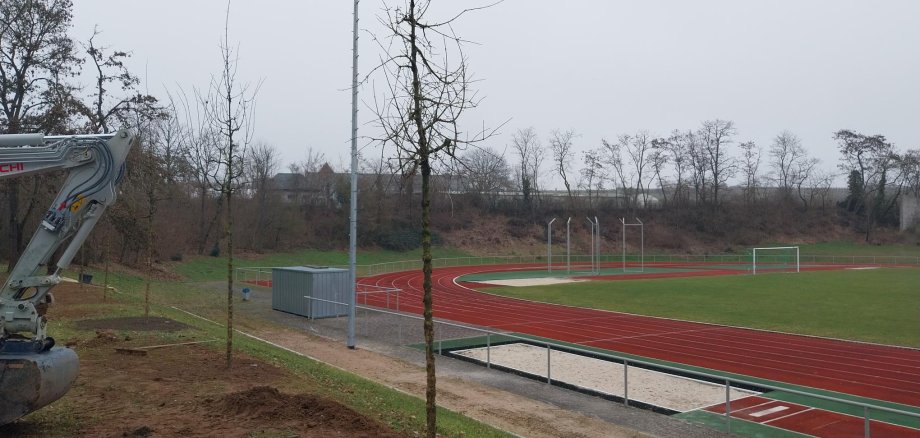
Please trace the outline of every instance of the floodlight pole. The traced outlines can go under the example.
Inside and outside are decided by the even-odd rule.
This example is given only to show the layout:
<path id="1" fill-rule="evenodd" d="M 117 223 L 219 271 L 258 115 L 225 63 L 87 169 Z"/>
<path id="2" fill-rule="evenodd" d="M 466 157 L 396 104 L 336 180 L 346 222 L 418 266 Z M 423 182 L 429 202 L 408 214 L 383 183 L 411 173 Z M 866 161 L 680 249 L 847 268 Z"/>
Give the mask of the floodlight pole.
<path id="1" fill-rule="evenodd" d="M 566 246 L 567 254 L 566 258 L 567 264 L 567 273 L 571 273 L 570 245 L 570 227 L 571 217 L 568 217 L 566 224 Z"/>
<path id="2" fill-rule="evenodd" d="M 596 267 L 595 272 L 599 274 L 601 261 L 600 242 L 601 237 L 600 230 L 599 219 L 595 215 L 596 233 L 595 242 L 596 248 L 595 253 L 596 263 Z"/>
<path id="3" fill-rule="evenodd" d="M 552 243 L 552 224 L 555 222 L 556 218 L 554 218 L 548 222 L 547 229 L 547 268 L 548 272 L 552 272 L 552 251 L 551 247 Z"/>
<path id="4" fill-rule="evenodd" d="M 590 225 L 591 235 L 590 244 L 589 249 L 590 247 L 591 266 L 593 272 L 594 257 L 594 253 L 595 225 L 589 217 L 586 218 Z"/>
<path id="5" fill-rule="evenodd" d="M 622 266 L 623 272 L 626 272 L 626 228 L 625 218 L 621 218 L 622 228 Z"/>
<path id="6" fill-rule="evenodd" d="M 355 325 L 357 285 L 356 268 L 357 200 L 358 191 L 357 186 L 357 135 L 358 129 L 357 125 L 358 71 L 358 10 L 359 0 L 355 0 L 353 14 L 353 49 L 352 82 L 351 159 L 351 186 L 350 209 L 349 244 L 349 273 L 351 289 L 348 299 L 347 349 L 355 349 Z"/>
<path id="7" fill-rule="evenodd" d="M 644 223 L 637 217 L 634 218 L 638 223 L 640 227 L 640 270 L 644 273 Z"/>

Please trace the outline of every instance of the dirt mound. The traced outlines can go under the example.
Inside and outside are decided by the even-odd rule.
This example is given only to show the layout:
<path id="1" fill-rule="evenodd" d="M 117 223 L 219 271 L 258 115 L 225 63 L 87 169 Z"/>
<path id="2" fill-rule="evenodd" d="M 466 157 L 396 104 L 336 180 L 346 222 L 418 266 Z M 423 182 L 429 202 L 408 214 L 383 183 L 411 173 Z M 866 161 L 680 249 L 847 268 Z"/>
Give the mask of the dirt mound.
<path id="1" fill-rule="evenodd" d="M 216 417 L 228 417 L 240 419 L 258 419 L 287 425 L 296 429 L 320 429 L 333 430 L 355 437 L 396 437 L 401 436 L 339 403 L 309 394 L 290 395 L 282 393 L 272 386 L 259 386 L 244 391 L 231 393 L 218 400 L 211 402 L 212 415 Z"/>
<path id="2" fill-rule="evenodd" d="M 188 325 L 167 318 L 150 316 L 152 317 L 125 317 L 87 320 L 77 321 L 75 324 L 76 328 L 83 330 L 116 330 L 149 331 L 174 332 L 190 328 Z"/>

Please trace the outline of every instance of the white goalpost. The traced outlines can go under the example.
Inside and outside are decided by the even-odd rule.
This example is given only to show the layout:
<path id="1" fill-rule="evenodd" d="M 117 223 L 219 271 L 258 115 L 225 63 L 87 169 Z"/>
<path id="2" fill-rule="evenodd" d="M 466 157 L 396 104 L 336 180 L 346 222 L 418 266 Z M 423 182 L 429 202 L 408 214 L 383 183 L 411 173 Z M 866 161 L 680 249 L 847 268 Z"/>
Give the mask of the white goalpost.
<path id="1" fill-rule="evenodd" d="M 785 270 L 784 267 L 788 266 L 791 271 L 791 264 L 794 262 L 795 272 L 800 272 L 800 254 L 798 246 L 788 246 L 784 247 L 771 247 L 753 248 L 752 269 L 752 275 L 756 275 L 758 267 L 758 251 L 760 254 L 760 264 L 773 267 L 780 266 L 780 269 Z M 765 270 L 762 266 L 761 270 Z M 779 252 L 779 254 L 774 253 Z"/>

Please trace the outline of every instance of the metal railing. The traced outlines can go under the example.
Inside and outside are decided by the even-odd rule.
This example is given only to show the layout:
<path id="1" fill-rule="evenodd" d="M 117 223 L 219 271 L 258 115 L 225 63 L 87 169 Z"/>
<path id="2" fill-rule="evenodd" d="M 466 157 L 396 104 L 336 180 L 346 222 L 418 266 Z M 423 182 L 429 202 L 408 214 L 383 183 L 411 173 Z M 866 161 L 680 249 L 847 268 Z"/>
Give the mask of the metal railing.
<path id="1" fill-rule="evenodd" d="M 617 354 L 582 348 L 577 346 L 498 331 L 488 328 L 472 326 L 436 318 L 434 347 L 437 354 L 443 356 L 450 351 L 445 351 L 444 345 L 449 344 L 446 350 L 459 349 L 453 346 L 460 338 L 485 337 L 485 345 L 476 344 L 459 347 L 463 349 L 486 348 L 486 361 L 474 360 L 489 368 L 493 367 L 491 351 L 498 343 L 521 342 L 546 349 L 546 367 L 545 384 L 559 384 L 553 378 L 553 351 L 561 351 L 623 364 L 622 374 L 623 388 L 622 397 L 616 394 L 602 393 L 622 400 L 623 405 L 629 406 L 629 367 L 636 367 L 673 374 L 725 386 L 725 422 L 727 430 L 731 433 L 731 388 L 756 389 L 763 392 L 776 391 L 817 400 L 841 404 L 862 412 L 865 438 L 870 436 L 873 413 L 885 413 L 907 417 L 920 423 L 920 412 L 912 412 L 868 403 L 809 392 L 736 377 L 669 365 Z M 362 337 L 393 343 L 394 339 L 386 337 L 393 331 L 381 329 L 381 324 L 394 324 L 398 334 L 394 344 L 401 346 L 408 340 L 403 339 L 406 323 L 415 324 L 417 334 L 421 332 L 419 322 L 423 320 L 421 316 L 377 307 L 358 304 L 355 309 L 361 310 L 364 318 Z M 410 342 L 422 342 L 416 335 Z M 442 336 L 446 332 L 452 332 L 454 336 Z M 347 303 L 339 302 L 335 304 L 347 307 Z M 591 388 L 582 388 L 588 391 L 596 391 Z M 852 415 L 841 411 L 842 415 Z M 621 377 L 611 375 L 612 379 Z M 633 399 L 634 402 L 644 402 Z"/>

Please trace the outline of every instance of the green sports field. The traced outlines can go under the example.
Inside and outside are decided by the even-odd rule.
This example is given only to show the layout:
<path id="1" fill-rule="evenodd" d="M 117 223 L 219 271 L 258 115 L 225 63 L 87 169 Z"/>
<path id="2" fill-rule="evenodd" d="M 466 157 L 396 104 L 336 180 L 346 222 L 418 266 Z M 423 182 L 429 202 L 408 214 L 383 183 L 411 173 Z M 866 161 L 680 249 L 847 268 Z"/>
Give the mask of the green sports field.
<path id="1" fill-rule="evenodd" d="M 595 281 L 545 286 L 488 288 L 490 293 L 545 302 L 688 320 L 905 346 L 920 347 L 920 268 L 882 268 L 863 270 L 848 270 L 702 277 L 687 277 L 617 281 Z"/>

